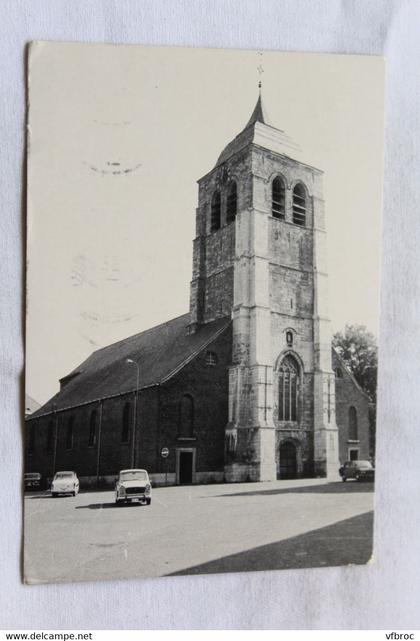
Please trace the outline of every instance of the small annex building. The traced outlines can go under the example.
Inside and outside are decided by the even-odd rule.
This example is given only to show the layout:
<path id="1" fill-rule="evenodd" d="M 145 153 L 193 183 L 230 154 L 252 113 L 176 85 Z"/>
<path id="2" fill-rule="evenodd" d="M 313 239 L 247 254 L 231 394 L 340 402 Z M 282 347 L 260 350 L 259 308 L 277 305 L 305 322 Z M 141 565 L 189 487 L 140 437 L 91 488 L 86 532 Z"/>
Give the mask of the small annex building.
<path id="1" fill-rule="evenodd" d="M 268 124 L 260 96 L 247 126 L 226 147 L 209 173 L 199 180 L 189 313 L 94 352 L 81 365 L 60 380 L 60 391 L 26 420 L 25 471 L 38 471 L 49 479 L 57 470 L 74 469 L 84 486 L 112 483 L 120 469 L 134 467 L 147 468 L 155 485 L 167 481 L 172 484 L 248 481 L 317 476 L 336 477 L 340 463 L 350 458 L 369 458 L 369 399 L 332 347 L 328 305 L 328 276 L 326 262 L 326 234 L 321 170 L 294 159 L 296 146 L 284 132 Z M 161 457 L 162 447 L 170 449 L 167 459 Z"/>

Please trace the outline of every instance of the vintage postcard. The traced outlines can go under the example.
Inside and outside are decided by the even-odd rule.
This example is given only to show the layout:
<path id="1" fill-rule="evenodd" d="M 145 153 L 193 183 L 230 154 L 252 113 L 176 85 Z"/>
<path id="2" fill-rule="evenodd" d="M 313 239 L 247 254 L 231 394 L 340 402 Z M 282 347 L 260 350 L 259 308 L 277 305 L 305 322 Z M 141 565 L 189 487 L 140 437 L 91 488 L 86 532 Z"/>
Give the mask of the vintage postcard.
<path id="1" fill-rule="evenodd" d="M 363 564 L 372 559 L 380 229 L 382 189 L 384 62 L 380 57 L 42 42 L 30 44 L 28 80 L 27 338 L 26 344 L 24 581 L 39 583 Z"/>

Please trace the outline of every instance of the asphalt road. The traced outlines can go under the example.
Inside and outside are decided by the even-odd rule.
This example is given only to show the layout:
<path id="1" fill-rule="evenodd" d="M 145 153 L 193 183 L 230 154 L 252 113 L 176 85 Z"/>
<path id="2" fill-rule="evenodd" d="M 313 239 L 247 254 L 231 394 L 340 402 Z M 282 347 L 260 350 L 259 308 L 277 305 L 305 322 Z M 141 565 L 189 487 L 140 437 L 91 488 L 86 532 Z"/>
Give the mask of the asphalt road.
<path id="1" fill-rule="evenodd" d="M 161 576 L 171 574 L 191 574 L 367 563 L 372 553 L 372 529 L 373 487 L 371 483 L 343 482 L 329 483 L 313 479 L 264 483 L 155 488 L 151 506 L 132 505 L 115 507 L 113 492 L 82 492 L 76 497 L 51 498 L 48 494 L 25 495 L 25 548 L 24 561 L 26 582 L 35 583 Z"/>

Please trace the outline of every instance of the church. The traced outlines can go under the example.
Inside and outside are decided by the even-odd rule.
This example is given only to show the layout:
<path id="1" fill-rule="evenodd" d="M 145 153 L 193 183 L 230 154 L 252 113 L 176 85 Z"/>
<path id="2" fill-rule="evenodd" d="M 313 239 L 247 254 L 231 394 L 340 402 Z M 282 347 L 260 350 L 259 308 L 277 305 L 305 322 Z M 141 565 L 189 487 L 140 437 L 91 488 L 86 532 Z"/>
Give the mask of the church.
<path id="1" fill-rule="evenodd" d="M 74 470 L 85 488 L 112 484 L 120 468 L 147 468 L 154 484 L 175 484 L 262 481 L 309 477 L 337 478 L 338 468 L 346 459 L 369 459 L 369 399 L 332 347 L 328 303 L 327 242 L 323 193 L 323 171 L 295 159 L 297 147 L 287 135 L 267 122 L 261 95 L 245 128 L 224 148 L 212 169 L 199 180 L 189 313 L 93 352 L 84 362 L 60 380 L 60 391 L 26 420 L 25 468 L 51 478 L 57 470 Z"/>

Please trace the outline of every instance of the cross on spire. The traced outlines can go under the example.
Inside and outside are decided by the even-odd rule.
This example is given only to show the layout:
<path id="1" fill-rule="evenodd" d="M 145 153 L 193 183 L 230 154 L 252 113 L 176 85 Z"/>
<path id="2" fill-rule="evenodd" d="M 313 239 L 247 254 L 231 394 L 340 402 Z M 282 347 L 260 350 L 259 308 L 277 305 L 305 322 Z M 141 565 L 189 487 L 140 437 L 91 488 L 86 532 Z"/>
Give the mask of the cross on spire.
<path id="1" fill-rule="evenodd" d="M 264 69 L 262 65 L 262 59 L 263 53 L 262 51 L 258 51 L 258 55 L 260 56 L 260 63 L 257 67 L 257 71 L 259 75 L 259 81 L 258 83 L 259 93 L 261 97 L 262 79 L 262 74 L 264 73 Z"/>

